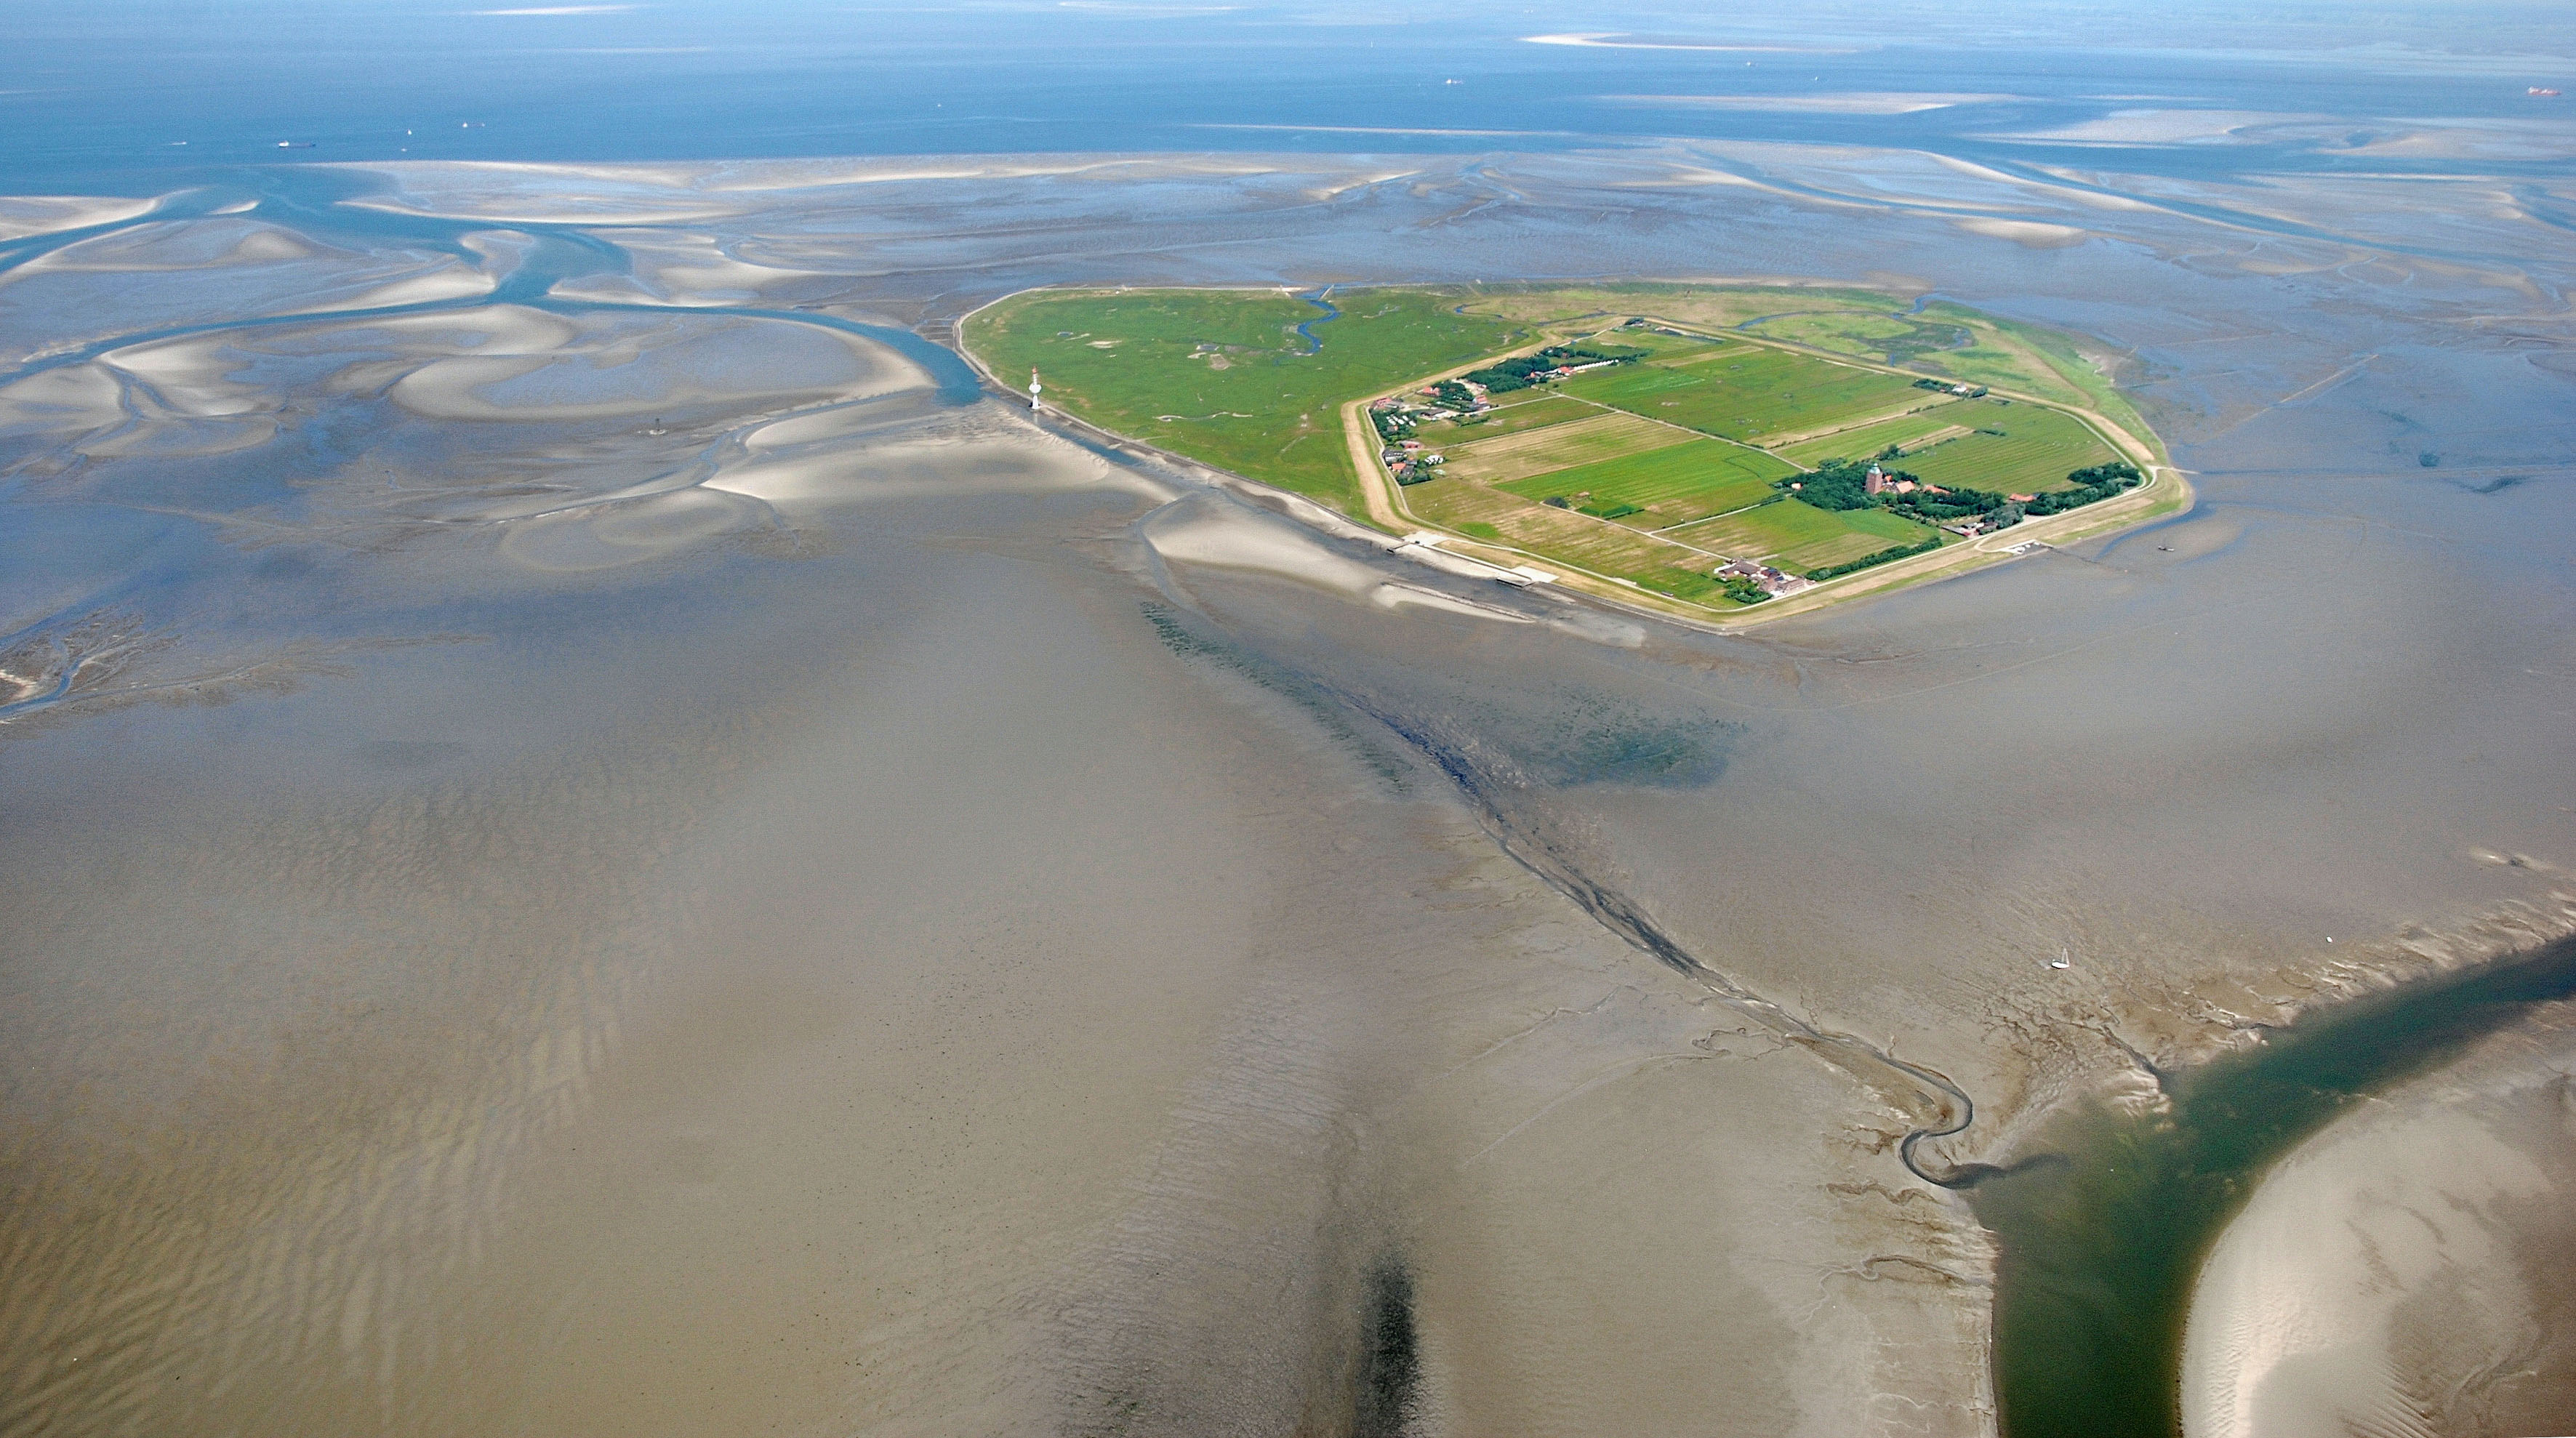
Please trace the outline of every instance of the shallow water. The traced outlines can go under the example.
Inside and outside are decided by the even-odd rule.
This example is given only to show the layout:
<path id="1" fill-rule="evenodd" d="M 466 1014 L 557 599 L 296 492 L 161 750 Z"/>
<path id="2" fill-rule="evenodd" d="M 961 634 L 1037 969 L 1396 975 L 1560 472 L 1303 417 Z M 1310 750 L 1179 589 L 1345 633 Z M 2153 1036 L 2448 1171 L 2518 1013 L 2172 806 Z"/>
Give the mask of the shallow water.
<path id="1" fill-rule="evenodd" d="M 2532 936 L 2564 917 L 2571 678 L 2562 127 L 2436 97 L 2488 61 L 2302 60 L 2313 86 L 2166 57 L 2189 103 L 2090 99 L 2128 60 L 2050 52 L 2043 96 L 1898 114 L 1668 107 L 1568 137 L 1408 137 L 1401 155 L 1266 129 L 1160 156 L 1029 154 L 615 167 L 604 127 L 521 132 L 502 167 L 179 169 L 43 146 L 78 205 L 23 207 L 0 259 L 0 634 L 0 814 L 0 1245 L 9 1432 L 645 1430 L 1978 1433 L 1989 1423 L 1990 1241 L 1963 1204 L 1913 1176 L 2049 1147 L 2031 1118 L 2161 1055 L 2171 1066 L 2371 973 L 2423 970 L 2448 934 L 2518 911 Z M 2190 515 L 1880 602 L 1723 637 L 1446 575 L 1286 521 L 1246 495 L 1039 430 L 936 346 L 966 309 L 1028 283 L 1291 283 L 1713 273 L 1814 276 L 1948 298 L 2097 335 L 2201 491 Z M 1581 129 L 1637 53 L 1708 89 L 1708 58 L 1499 39 L 1481 49 Z M 733 128 L 637 130 L 737 156 L 925 149 L 924 136 L 767 131 L 755 110 Z M 1842 93 L 1920 85 L 1885 48 L 1833 60 Z"/>
<path id="2" fill-rule="evenodd" d="M 2162 1086 L 2167 1103 L 2145 1112 L 2097 1108 L 2067 1114 L 2014 1169 L 1973 1184 L 1968 1196 L 1981 1221 L 1998 1234 L 1997 1373 L 2002 1430 L 2011 1434 L 2172 1434 L 2182 1429 L 2182 1343 L 2195 1277 L 2219 1233 L 2240 1211 L 2267 1169 L 2304 1140 L 2380 1091 L 2457 1057 L 2468 1046 L 2527 1017 L 2535 1007 L 2576 995 L 2576 944 L 2562 942 L 2525 959 L 2424 982 L 2267 1033 L 2258 1045 L 2174 1076 Z"/>

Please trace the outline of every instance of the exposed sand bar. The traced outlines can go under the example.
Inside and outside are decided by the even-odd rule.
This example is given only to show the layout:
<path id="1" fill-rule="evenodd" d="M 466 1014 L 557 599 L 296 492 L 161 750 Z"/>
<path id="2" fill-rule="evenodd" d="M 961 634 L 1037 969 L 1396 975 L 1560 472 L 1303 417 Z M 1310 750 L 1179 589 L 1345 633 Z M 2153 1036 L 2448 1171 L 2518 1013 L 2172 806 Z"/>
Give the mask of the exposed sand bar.
<path id="1" fill-rule="evenodd" d="M 10 240 L 111 223 L 148 213 L 159 201 L 152 197 L 63 196 L 0 196 L 0 240 Z"/>
<path id="2" fill-rule="evenodd" d="M 2538 1433 L 2576 1409 L 2576 1284 L 2565 1261 L 2576 1246 L 2576 1076 L 2576 1041 L 2559 1013 L 2503 1035 L 2457 1068 L 2386 1095 L 2306 1142 L 2269 1174 L 2209 1257 L 2192 1298 L 2182 1377 L 2184 1428 L 2191 1438 L 2263 1438 L 2350 1433 Z"/>

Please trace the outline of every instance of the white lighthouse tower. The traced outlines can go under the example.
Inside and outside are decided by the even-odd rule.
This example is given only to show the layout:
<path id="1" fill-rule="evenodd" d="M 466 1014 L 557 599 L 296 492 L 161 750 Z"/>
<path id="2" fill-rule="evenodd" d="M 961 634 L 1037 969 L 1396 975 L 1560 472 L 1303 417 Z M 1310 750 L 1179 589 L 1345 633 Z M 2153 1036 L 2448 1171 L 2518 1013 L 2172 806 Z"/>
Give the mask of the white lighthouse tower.
<path id="1" fill-rule="evenodd" d="M 1038 370 L 1033 367 L 1028 389 L 1033 413 L 1042 410 L 1042 386 L 1040 382 Z"/>

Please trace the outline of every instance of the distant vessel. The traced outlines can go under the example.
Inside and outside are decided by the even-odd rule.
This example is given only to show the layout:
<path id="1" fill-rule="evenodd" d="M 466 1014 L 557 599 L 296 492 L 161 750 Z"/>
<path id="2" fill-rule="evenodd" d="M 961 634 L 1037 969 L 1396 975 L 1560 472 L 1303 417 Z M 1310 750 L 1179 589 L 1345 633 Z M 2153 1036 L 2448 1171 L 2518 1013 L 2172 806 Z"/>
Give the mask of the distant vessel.
<path id="1" fill-rule="evenodd" d="M 2527 95 L 2535 97 L 2542 97 L 2553 98 L 2558 97 L 2562 94 L 2559 89 L 2534 86 L 2527 89 Z"/>
<path id="2" fill-rule="evenodd" d="M 313 142 L 297 142 L 279 141 L 277 148 L 314 148 Z"/>

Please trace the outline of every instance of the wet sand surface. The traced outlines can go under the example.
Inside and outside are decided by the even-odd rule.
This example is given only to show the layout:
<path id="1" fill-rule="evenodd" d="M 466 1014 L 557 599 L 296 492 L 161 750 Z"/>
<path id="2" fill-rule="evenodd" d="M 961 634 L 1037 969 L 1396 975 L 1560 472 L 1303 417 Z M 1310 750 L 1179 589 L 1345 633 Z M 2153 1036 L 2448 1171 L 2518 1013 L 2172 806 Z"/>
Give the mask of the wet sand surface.
<path id="1" fill-rule="evenodd" d="M 2303 1144 L 2269 1177 L 2211 1255 L 2194 1296 L 2181 1385 L 2188 1432 L 2214 1434 L 2336 1434 L 2358 1431 L 2500 1434 L 2552 1432 L 2576 1402 L 2576 1313 L 2561 1277 L 2575 1234 L 2565 1196 L 2576 1177 L 2576 1050 L 2562 1002 L 2509 1027 L 2435 1077 L 2402 1086 Z"/>
<path id="2" fill-rule="evenodd" d="M 2567 927 L 2571 645 L 2563 235 L 2521 177 L 2196 179 L 1947 165 L 1905 152 L 1748 145 L 1530 157 L 1175 157 L 284 170 L 122 211 L 110 201 L 11 208 L 0 426 L 8 466 L 0 638 L 0 1105 L 0 1429 L 25 1433 L 580 1432 L 1979 1433 L 1993 1424 L 1985 1347 L 1992 1250 L 1964 1207 L 1899 1160 L 1905 1135 L 1976 1118 L 1919 1165 L 2007 1160 L 2053 1101 L 2120 1091 L 2316 1001 Z M 1460 281 L 1511 275 L 1809 275 L 1941 296 L 2098 335 L 2203 497 L 2158 527 L 1733 638 L 1442 574 L 1282 519 L 1236 490 L 1080 445 L 969 391 L 915 336 L 1025 284 Z M 2499 1200 L 2486 1263 L 2559 1312 L 2557 1177 Z M 2514 1421 L 2564 1423 L 2565 1347 L 2543 1345 Z M 2391 234 L 2430 184 L 2484 195 L 2476 223 Z M 2425 1123 L 2506 1090 L 2462 1078 L 2406 1097 Z M 2211 1393 L 2263 1384 L 2243 1344 L 2195 1361 Z M 2468 1342 L 2399 1365 L 2429 1383 L 2502 1351 Z"/>

